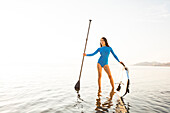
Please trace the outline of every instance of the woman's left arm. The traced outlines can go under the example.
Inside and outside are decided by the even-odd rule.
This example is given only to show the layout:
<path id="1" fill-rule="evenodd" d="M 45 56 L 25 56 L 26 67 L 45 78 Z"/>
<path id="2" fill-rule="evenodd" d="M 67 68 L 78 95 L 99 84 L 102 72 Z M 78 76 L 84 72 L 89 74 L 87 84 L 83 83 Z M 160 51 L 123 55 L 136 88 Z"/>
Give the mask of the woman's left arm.
<path id="1" fill-rule="evenodd" d="M 119 60 L 115 53 L 113 51 L 111 47 L 109 48 L 111 48 L 111 52 L 117 61 L 125 67 L 125 64 Z"/>
<path id="2" fill-rule="evenodd" d="M 120 61 L 110 46 L 111 50 L 111 52 L 112 54 L 119 63 Z"/>

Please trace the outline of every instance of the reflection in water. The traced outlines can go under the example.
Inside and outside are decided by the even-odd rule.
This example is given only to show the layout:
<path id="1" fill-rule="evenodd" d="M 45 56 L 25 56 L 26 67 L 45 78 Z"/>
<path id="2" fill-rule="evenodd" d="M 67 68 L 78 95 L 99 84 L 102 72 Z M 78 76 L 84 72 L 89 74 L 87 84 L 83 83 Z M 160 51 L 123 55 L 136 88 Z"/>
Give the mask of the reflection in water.
<path id="1" fill-rule="evenodd" d="M 129 113 L 130 108 L 128 107 L 130 106 L 128 102 L 127 106 L 126 108 L 126 104 L 124 102 L 123 98 L 121 96 L 117 102 L 118 102 L 116 105 L 116 112 L 120 113 L 121 112 L 125 113 Z"/>
<path id="2" fill-rule="evenodd" d="M 96 113 L 102 113 L 109 112 L 109 107 L 110 109 L 113 105 L 113 102 L 112 101 L 113 95 L 117 95 L 116 94 L 114 91 L 114 89 L 112 89 L 110 93 L 110 96 L 107 100 L 107 101 L 102 104 L 101 101 L 101 95 L 102 97 L 101 92 L 99 89 L 97 96 L 99 97 L 96 99 L 96 109 L 95 107 Z M 128 109 L 126 108 L 124 103 L 123 98 L 120 98 L 119 95 L 116 103 L 115 112 L 118 113 L 129 113 L 128 111 L 129 107 Z"/>
<path id="3" fill-rule="evenodd" d="M 129 113 L 129 106 L 130 106 L 128 103 L 127 107 L 127 109 L 123 100 L 124 99 L 120 97 L 116 94 L 118 93 L 115 93 L 113 89 L 110 92 L 110 93 L 109 97 L 105 97 L 108 99 L 103 103 L 101 101 L 101 96 L 102 98 L 101 91 L 101 90 L 98 91 L 97 96 L 96 103 L 96 107 L 95 109 L 96 113 L 103 113 L 107 112 L 114 111 L 113 113 Z M 81 113 L 82 113 L 86 112 L 87 108 L 86 110 L 86 106 L 87 105 L 91 105 L 89 103 L 83 100 L 80 96 L 79 92 L 77 92 L 77 100 L 75 105 L 74 103 L 74 107 L 78 108 Z M 85 106 L 85 102 L 86 104 Z"/>
<path id="4" fill-rule="evenodd" d="M 123 98 L 119 98 L 117 101 L 117 103 L 115 109 L 116 113 L 129 113 L 129 110 L 128 112 L 129 109 L 127 109 L 123 100 Z"/>
<path id="5" fill-rule="evenodd" d="M 73 106 L 76 107 L 79 109 L 81 109 L 81 113 L 83 113 L 83 106 L 82 101 L 85 102 L 80 96 L 79 91 L 77 91 L 77 100 L 75 105 Z"/>
<path id="6" fill-rule="evenodd" d="M 108 98 L 108 100 L 102 104 L 101 103 L 101 98 L 102 94 L 101 96 L 101 90 L 98 90 L 98 96 L 97 94 L 98 98 L 96 100 L 96 109 L 95 109 L 97 113 L 102 112 L 108 112 L 108 109 L 112 106 L 113 106 L 112 102 L 112 98 L 115 93 L 113 89 L 112 89 L 110 93 L 110 98 Z"/>

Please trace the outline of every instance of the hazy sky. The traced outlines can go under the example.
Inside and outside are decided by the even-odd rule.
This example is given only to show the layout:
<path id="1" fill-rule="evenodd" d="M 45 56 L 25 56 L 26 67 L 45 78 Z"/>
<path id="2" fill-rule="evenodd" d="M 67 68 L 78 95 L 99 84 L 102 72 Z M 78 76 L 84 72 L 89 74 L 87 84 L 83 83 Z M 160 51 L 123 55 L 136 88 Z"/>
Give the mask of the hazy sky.
<path id="1" fill-rule="evenodd" d="M 170 60 L 170 0 L 1 0 L 0 3 L 0 64 L 21 63 L 51 63 L 76 61 L 81 63 L 82 56 L 84 49 L 89 20 L 92 19 L 90 32 L 86 50 L 86 53 L 93 53 L 99 46 L 100 38 L 104 36 L 108 39 L 108 42 L 120 60 L 127 64 L 131 64 L 144 61 L 150 61 L 169 62 Z M 86 62 L 93 60 L 96 62 L 99 57 L 99 52 L 95 57 L 87 58 Z M 110 53 L 109 62 L 117 62 Z"/>

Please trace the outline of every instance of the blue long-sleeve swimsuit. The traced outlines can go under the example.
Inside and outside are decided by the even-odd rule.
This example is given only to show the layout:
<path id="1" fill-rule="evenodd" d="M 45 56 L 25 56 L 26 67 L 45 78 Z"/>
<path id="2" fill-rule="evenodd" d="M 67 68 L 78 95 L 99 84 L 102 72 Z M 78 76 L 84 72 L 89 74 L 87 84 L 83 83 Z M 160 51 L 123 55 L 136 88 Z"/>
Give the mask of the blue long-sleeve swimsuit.
<path id="1" fill-rule="evenodd" d="M 112 54 L 118 62 L 120 62 L 118 58 L 115 54 L 111 47 L 104 46 L 99 48 L 93 53 L 91 54 L 86 54 L 86 56 L 93 56 L 99 52 L 100 52 L 100 56 L 101 55 L 99 59 L 98 58 L 98 63 L 103 67 L 105 67 L 103 66 L 108 64 L 108 58 L 111 51 Z"/>

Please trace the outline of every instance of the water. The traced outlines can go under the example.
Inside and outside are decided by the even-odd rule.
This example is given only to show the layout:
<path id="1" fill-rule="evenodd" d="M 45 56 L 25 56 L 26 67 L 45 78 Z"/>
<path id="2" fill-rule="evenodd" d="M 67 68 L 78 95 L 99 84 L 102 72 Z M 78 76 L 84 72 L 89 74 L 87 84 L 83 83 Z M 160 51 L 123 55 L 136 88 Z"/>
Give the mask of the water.
<path id="1" fill-rule="evenodd" d="M 37 65 L 32 64 L 18 65 L 4 65 L 0 66 L 0 113 L 78 113 L 85 112 L 83 113 L 96 112 L 120 112 L 126 110 L 131 113 L 145 112 L 148 113 L 166 113 L 170 112 L 170 67 L 161 67 L 129 66 L 130 84 L 130 93 L 123 98 L 124 104 L 120 100 L 117 95 L 118 94 L 113 94 L 107 75 L 103 69 L 102 82 L 102 91 L 100 94 L 98 91 L 97 76 L 98 78 L 96 64 L 90 65 L 85 63 L 83 68 L 81 81 L 80 98 L 74 89 L 74 85 L 75 85 L 78 79 L 80 69 L 80 65 L 74 64 L 70 64 L 66 66 L 62 65 Z M 112 75 L 115 80 L 121 68 L 116 65 L 110 65 Z"/>

